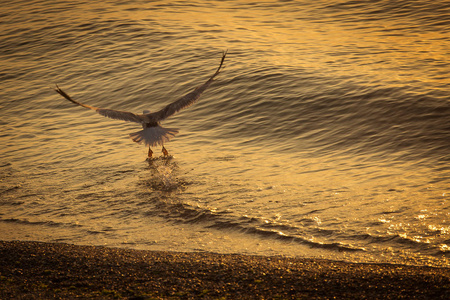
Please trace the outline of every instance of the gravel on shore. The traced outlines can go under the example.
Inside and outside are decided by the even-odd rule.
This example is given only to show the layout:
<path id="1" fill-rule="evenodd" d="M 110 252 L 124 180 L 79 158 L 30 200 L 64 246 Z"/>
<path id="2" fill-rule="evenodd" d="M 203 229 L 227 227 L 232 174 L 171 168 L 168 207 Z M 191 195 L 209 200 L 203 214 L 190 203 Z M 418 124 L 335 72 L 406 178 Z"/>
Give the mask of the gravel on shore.
<path id="1" fill-rule="evenodd" d="M 383 264 L 361 264 L 324 260 L 204 253 L 184 253 L 134 250 L 52 243 L 12 241 L 0 241 L 0 299 L 199 299 L 391 299 L 450 299 L 450 269 Z"/>

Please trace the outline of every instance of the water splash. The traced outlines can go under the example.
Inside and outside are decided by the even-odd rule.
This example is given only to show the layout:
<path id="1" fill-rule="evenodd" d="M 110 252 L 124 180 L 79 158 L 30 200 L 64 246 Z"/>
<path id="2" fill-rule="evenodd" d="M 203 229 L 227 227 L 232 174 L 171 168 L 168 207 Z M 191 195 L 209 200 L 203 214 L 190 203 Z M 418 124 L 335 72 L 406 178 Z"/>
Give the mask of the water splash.
<path id="1" fill-rule="evenodd" d="M 145 184 L 154 190 L 168 192 L 172 192 L 184 188 L 185 182 L 179 179 L 177 173 L 178 167 L 177 163 L 172 161 L 172 158 L 159 158 L 148 160 L 150 173 L 150 177 L 146 180 Z"/>

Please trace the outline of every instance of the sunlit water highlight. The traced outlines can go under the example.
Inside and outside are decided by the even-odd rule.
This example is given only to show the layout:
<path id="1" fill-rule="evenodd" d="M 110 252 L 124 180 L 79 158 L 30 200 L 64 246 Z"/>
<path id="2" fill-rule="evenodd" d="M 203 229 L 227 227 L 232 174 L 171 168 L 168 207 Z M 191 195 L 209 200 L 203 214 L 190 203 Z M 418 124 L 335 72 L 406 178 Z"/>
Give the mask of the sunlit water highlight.
<path id="1" fill-rule="evenodd" d="M 0 40 L 0 100 L 0 238 L 47 241 L 164 250 L 281 255 L 448 266 L 450 253 L 449 156 L 450 137 L 449 78 L 449 8 L 445 1 L 369 2 L 335 1 L 268 1 L 166 2 L 129 1 L 125 4 L 70 1 L 60 3 L 19 1 L 2 6 Z M 173 158 L 145 161 L 146 149 L 130 141 L 126 135 L 139 129 L 137 125 L 110 120 L 72 105 L 49 88 L 56 82 L 77 100 L 96 106 L 137 112 L 159 109 L 205 81 L 214 72 L 224 49 L 229 49 L 225 69 L 196 104 L 163 123 L 180 130 L 180 134 L 166 146 Z"/>

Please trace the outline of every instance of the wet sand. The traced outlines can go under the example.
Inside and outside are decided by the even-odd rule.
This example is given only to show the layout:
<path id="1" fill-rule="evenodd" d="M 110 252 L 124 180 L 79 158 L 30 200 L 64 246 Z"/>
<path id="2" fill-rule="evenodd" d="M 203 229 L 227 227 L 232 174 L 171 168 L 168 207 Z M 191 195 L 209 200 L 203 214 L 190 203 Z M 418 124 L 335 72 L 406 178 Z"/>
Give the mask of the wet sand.
<path id="1" fill-rule="evenodd" d="M 145 251 L 51 243 L 29 242 L 8 242 L 0 241 L 0 299 L 7 299 L 207 299 L 327 299 L 331 298 L 346 299 L 352 298 L 356 299 L 450 299 L 450 269 L 383 264 L 358 264 L 324 260 L 203 253 L 189 253 Z"/>

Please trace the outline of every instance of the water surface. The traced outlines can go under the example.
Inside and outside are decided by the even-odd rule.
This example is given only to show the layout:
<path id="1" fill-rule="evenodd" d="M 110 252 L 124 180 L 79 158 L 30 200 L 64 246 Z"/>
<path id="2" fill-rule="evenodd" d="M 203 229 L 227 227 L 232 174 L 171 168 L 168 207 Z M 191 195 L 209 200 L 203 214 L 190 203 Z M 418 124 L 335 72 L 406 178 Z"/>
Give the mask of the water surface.
<path id="1" fill-rule="evenodd" d="M 447 1 L 263 1 L 178 1 L 173 3 L 140 1 L 94 3 L 78 1 L 51 2 L 43 1 L 17 1 L 4 4 L 0 18 L 0 55 L 3 67 L 0 73 L 0 238 L 111 246 L 144 249 L 275 255 L 448 266 L 450 249 L 449 157 L 450 135 L 449 79 L 450 13 Z M 166 147 L 174 158 L 145 162 L 147 149 L 127 137 L 140 126 L 105 118 L 74 105 L 57 95 L 51 87 L 56 83 L 77 100 L 95 106 L 137 112 L 160 109 L 205 81 L 215 71 L 225 48 L 229 50 L 223 71 L 195 105 L 167 120 L 163 125 L 180 129 L 180 134 Z"/>

